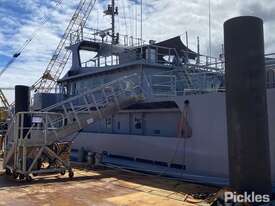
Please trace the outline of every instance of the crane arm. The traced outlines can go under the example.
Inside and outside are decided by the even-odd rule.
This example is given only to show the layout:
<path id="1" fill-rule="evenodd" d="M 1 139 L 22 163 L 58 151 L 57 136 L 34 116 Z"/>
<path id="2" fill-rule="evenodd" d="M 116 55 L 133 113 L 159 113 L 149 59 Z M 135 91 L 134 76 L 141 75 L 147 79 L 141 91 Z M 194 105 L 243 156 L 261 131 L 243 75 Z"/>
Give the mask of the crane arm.
<path id="1" fill-rule="evenodd" d="M 9 104 L 4 94 L 0 88 L 0 98 L 1 102 L 5 109 L 8 109 L 9 108 Z"/>
<path id="2" fill-rule="evenodd" d="M 56 86 L 58 80 L 63 72 L 66 65 L 71 54 L 71 51 L 66 49 L 66 46 L 70 44 L 70 34 L 75 31 L 78 31 L 85 26 L 87 20 L 95 4 L 96 0 L 81 0 L 66 29 L 64 34 L 59 43 L 53 55 L 42 76 L 38 81 L 33 84 L 32 88 L 36 91 L 45 93 L 50 92 L 52 88 Z"/>

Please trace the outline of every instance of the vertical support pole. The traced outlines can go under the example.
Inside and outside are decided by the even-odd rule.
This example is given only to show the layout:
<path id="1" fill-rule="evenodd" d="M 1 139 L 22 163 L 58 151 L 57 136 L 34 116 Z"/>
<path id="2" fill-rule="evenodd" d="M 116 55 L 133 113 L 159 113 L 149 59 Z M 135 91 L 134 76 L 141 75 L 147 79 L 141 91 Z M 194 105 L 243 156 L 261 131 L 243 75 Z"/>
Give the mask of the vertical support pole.
<path id="1" fill-rule="evenodd" d="M 17 127 L 15 127 L 15 129 L 14 134 L 18 134 L 18 135 L 14 137 L 16 138 L 15 142 L 19 142 L 24 143 L 23 137 L 25 139 L 27 135 L 28 137 L 26 138 L 30 138 L 29 130 L 31 127 L 32 122 L 31 117 L 30 115 L 26 114 L 17 114 L 20 112 L 26 112 L 30 111 L 30 90 L 28 86 L 17 85 L 16 87 L 15 85 L 15 112 L 17 119 L 16 118 L 16 123 Z M 27 149 L 25 145 L 24 144 L 19 146 L 21 147 L 19 149 L 18 145 L 15 150 L 16 152 L 14 159 L 15 161 L 15 168 L 19 168 L 23 170 L 24 173 L 26 170 L 26 161 Z M 22 154 L 22 168 L 20 168 L 19 159 L 20 154 Z M 21 138 L 20 140 L 17 138 Z"/>
<path id="2" fill-rule="evenodd" d="M 26 172 L 27 166 L 27 150 L 26 146 L 23 146 L 22 157 L 23 155 L 23 168 L 22 169 L 24 174 Z"/>
<path id="3" fill-rule="evenodd" d="M 188 32 L 186 30 L 186 45 L 188 49 L 189 47 L 189 43 Z"/>
<path id="4" fill-rule="evenodd" d="M 140 3 L 140 32 L 141 46 L 143 46 L 143 0 L 141 0 Z"/>
<path id="5" fill-rule="evenodd" d="M 16 87 L 15 85 L 15 112 L 16 114 L 20 112 L 26 112 L 30 111 L 30 91 L 28 86 L 17 85 Z M 30 128 L 31 126 L 31 117 L 28 115 L 24 114 L 23 116 L 22 114 L 23 121 L 22 119 L 23 125 L 19 123 L 19 129 L 20 127 L 25 128 Z M 25 136 L 28 132 L 28 129 L 23 129 L 23 135 L 20 137 L 25 138 Z"/>
<path id="6" fill-rule="evenodd" d="M 16 87 L 15 85 L 15 113 L 22 112 L 26 112 L 30 110 L 30 91 L 28 86 L 17 85 Z"/>
<path id="7" fill-rule="evenodd" d="M 232 189 L 241 192 L 245 191 L 250 192 L 254 191 L 259 194 L 267 194 L 271 193 L 271 175 L 268 128 L 267 104 L 266 97 L 265 72 L 264 44 L 263 27 L 263 21 L 256 17 L 237 17 L 224 22 L 225 59 L 226 81 L 226 98 L 227 118 L 228 140 L 229 162 L 229 170 L 230 182 Z"/>
<path id="8" fill-rule="evenodd" d="M 210 63 L 211 65 L 212 50 L 212 32 L 211 28 L 212 30 L 211 25 L 212 27 L 211 23 L 212 25 L 211 16 L 211 0 L 209 0 L 209 51 Z"/>
<path id="9" fill-rule="evenodd" d="M 198 35 L 197 40 L 197 56 L 198 54 L 197 59 L 197 64 L 200 64 L 200 39 Z"/>
<path id="10" fill-rule="evenodd" d="M 115 0 L 113 0 L 111 1 L 112 5 L 112 16 L 111 14 L 112 18 L 112 44 L 115 44 Z"/>
<path id="11" fill-rule="evenodd" d="M 50 114 L 46 114 L 45 117 L 45 124 L 42 126 L 45 128 L 43 128 L 45 132 L 44 133 L 44 143 L 46 146 L 47 142 L 47 137 L 48 133 L 47 135 L 49 126 L 48 123 L 49 125 L 48 119 L 48 115 Z"/>

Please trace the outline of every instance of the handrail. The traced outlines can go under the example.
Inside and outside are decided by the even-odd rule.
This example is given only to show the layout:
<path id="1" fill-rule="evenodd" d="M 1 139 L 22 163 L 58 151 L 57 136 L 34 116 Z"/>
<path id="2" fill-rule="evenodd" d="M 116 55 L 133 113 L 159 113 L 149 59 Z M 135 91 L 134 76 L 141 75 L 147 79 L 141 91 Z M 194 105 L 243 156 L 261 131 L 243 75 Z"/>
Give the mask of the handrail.
<path id="1" fill-rule="evenodd" d="M 62 113 L 48 112 L 20 112 L 16 114 L 16 122 L 14 122 L 16 126 L 16 130 L 15 133 L 17 133 L 18 139 L 29 139 L 27 138 L 31 133 L 33 131 L 44 131 L 42 136 L 37 136 L 43 138 L 44 138 L 45 144 L 47 141 L 47 137 L 48 131 L 54 132 L 58 130 L 59 129 L 64 127 L 65 117 Z M 25 117 L 33 118 L 35 117 L 41 118 L 41 122 L 33 122 L 33 119 L 31 121 L 31 125 L 29 126 L 24 126 Z M 50 117 L 51 116 L 56 116 L 57 120 L 56 121 L 52 121 Z M 58 127 L 53 127 L 54 124 L 55 126 L 57 122 L 62 124 Z M 43 124 L 43 126 L 38 128 L 38 124 Z M 27 131 L 26 135 L 23 131 Z"/>
<path id="2" fill-rule="evenodd" d="M 98 87 L 86 90 L 86 91 L 80 94 L 82 96 L 104 89 L 104 88 L 112 85 L 117 82 L 127 79 L 132 78 L 130 77 L 138 76 L 137 73 L 134 73 L 134 74 L 127 76 L 122 77 L 115 80 L 109 82 Z M 42 111 L 49 111 L 53 109 L 57 108 L 65 104 L 75 100 L 79 99 L 79 95 L 72 97 L 68 99 L 56 104 L 41 110 Z"/>

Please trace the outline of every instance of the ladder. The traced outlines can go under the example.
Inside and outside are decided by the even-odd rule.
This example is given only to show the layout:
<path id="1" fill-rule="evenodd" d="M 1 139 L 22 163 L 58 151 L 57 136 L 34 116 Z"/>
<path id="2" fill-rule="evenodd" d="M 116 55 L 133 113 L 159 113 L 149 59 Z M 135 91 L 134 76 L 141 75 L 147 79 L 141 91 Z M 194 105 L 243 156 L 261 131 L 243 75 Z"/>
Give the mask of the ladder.
<path id="1" fill-rule="evenodd" d="M 81 0 L 74 14 L 71 19 L 69 24 L 66 29 L 64 34 L 57 47 L 47 67 L 42 76 L 32 87 L 37 91 L 46 93 L 51 91 L 56 85 L 57 81 L 61 75 L 66 65 L 71 54 L 71 51 L 66 49 L 66 45 L 67 46 L 73 43 L 72 41 L 77 41 L 77 39 L 72 40 L 70 34 L 73 32 L 79 32 L 84 27 L 91 12 L 95 4 L 96 0 Z"/>
<path id="2" fill-rule="evenodd" d="M 142 88 L 142 81 L 140 75 L 134 74 L 132 75 L 123 77 L 115 80 L 93 89 L 88 90 L 80 94 L 38 112 L 25 112 L 17 113 L 12 125 L 12 129 L 7 133 L 5 140 L 5 149 L 4 166 L 7 174 L 12 174 L 16 179 L 18 176 L 22 179 L 30 180 L 32 175 L 50 172 L 57 172 L 64 173 L 67 169 L 69 172 L 69 176 L 73 176 L 72 170 L 69 162 L 61 158 L 53 148 L 53 145 L 70 141 L 69 136 L 97 121 L 111 116 L 117 113 L 122 109 L 139 102 L 143 101 L 145 97 L 145 93 Z M 48 159 L 55 159 L 58 166 L 51 167 L 43 170 L 37 166 L 40 161 L 46 161 L 46 155 Z"/>
<path id="3" fill-rule="evenodd" d="M 174 50 L 176 59 L 177 59 L 178 65 L 174 66 L 177 70 L 179 66 L 181 70 L 181 72 L 177 72 L 178 79 L 183 80 L 185 81 L 187 88 L 192 88 L 193 84 L 192 85 L 192 80 L 190 76 L 189 72 L 187 68 L 180 60 L 179 54 L 178 53 L 176 49 L 172 49 Z"/>

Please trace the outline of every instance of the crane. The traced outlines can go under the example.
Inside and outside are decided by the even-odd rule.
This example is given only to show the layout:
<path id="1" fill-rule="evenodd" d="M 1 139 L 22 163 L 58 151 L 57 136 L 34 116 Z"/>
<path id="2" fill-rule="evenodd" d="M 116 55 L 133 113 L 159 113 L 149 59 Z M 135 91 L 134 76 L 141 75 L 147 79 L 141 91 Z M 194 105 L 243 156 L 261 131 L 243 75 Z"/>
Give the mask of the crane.
<path id="1" fill-rule="evenodd" d="M 4 94 L 0 88 L 0 101 L 1 105 L 0 110 L 0 156 L 2 152 L 3 138 L 6 132 L 7 128 L 7 120 L 8 116 L 9 104 Z"/>
<path id="2" fill-rule="evenodd" d="M 9 104 L 2 90 L 0 88 L 0 98 L 2 105 L 4 108 L 8 108 L 9 106 Z"/>
<path id="3" fill-rule="evenodd" d="M 63 72 L 66 65 L 71 54 L 71 51 L 67 50 L 66 47 L 70 42 L 70 34 L 75 31 L 78 31 L 84 27 L 91 12 L 97 0 L 81 0 L 66 29 L 64 34 L 59 43 L 52 57 L 43 74 L 32 86 L 35 92 L 48 93 L 56 86 L 58 80 Z"/>
<path id="4" fill-rule="evenodd" d="M 73 31 L 77 31 L 86 24 L 87 18 L 89 17 L 90 13 L 93 8 L 95 4 L 96 0 L 81 0 L 62 38 L 59 43 L 57 48 L 54 53 L 45 71 L 42 76 L 38 81 L 33 84 L 32 88 L 37 91 L 44 92 L 49 92 L 56 84 L 57 79 L 60 77 L 71 54 L 65 47 L 70 39 L 70 33 Z M 17 52 L 13 54 L 11 59 L 3 68 L 0 72 L 0 76 L 6 71 L 21 54 L 34 38 L 38 34 L 39 30 L 38 29 L 33 32 L 31 36 Z M 0 88 L 0 102 L 2 106 L 0 111 L 8 110 L 9 106 L 7 99 Z M 46 24 L 49 18 L 45 16 L 41 24 L 42 25 Z M 62 0 L 56 0 L 56 7 L 61 5 Z"/>
<path id="5" fill-rule="evenodd" d="M 3 92 L 1 88 L 0 89 L 0 106 L 1 104 L 0 112 L 0 116 L 3 116 L 3 113 L 8 110 L 10 105 L 9 105 L 8 101 Z M 0 78 L 2 75 L 10 66 L 16 59 L 16 58 L 20 56 L 21 52 L 23 51 L 22 48 L 17 52 L 15 53 L 11 59 L 3 68 L 0 72 Z"/>
<path id="6" fill-rule="evenodd" d="M 30 37 L 25 41 L 21 48 L 18 49 L 12 56 L 8 63 L 1 69 L 0 73 L 0 77 L 5 73 L 16 60 L 21 54 L 29 45 L 36 36 L 37 36 L 41 29 L 41 27 L 47 23 L 50 17 L 48 16 L 44 16 L 42 19 L 41 23 L 40 21 L 40 26 L 34 30 Z M 3 112 L 9 110 L 10 105 L 1 88 L 0 89 L 0 102 L 1 107 L 0 109 L 1 115 L 3 118 Z M 60 7 L 63 1 L 64 0 L 54 0 L 55 4 L 55 7 Z"/>

